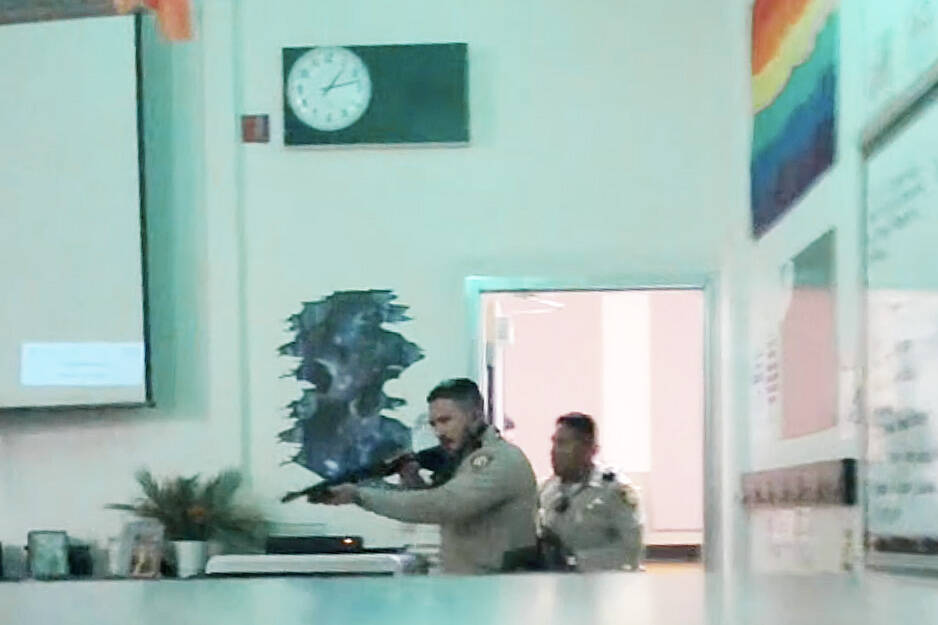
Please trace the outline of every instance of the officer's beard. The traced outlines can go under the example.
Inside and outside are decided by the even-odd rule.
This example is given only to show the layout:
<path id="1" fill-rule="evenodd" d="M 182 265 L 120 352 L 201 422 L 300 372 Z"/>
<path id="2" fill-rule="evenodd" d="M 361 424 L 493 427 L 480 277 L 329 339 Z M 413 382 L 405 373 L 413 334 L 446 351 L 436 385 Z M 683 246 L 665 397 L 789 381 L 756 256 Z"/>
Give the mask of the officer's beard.
<path id="1" fill-rule="evenodd" d="M 476 450 L 481 446 L 481 439 L 487 427 L 487 425 L 483 419 L 479 418 L 469 425 L 467 429 L 466 434 L 461 446 L 451 452 L 447 450 L 456 462 L 461 461 L 466 455 L 470 454 Z"/>

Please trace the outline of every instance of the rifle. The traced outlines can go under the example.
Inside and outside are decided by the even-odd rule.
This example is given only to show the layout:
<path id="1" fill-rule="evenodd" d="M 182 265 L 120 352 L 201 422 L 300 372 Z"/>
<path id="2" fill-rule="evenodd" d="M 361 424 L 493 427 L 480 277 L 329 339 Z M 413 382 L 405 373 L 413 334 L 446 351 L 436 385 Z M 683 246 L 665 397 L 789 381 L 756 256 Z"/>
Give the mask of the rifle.
<path id="1" fill-rule="evenodd" d="M 380 462 L 370 466 L 350 471 L 331 478 L 325 479 L 312 486 L 302 490 L 289 492 L 280 499 L 283 504 L 305 496 L 311 503 L 323 503 L 329 499 L 329 489 L 340 484 L 351 483 L 357 483 L 365 480 L 385 477 L 397 472 L 408 461 L 414 458 L 413 453 L 405 453 L 386 461 Z"/>
<path id="2" fill-rule="evenodd" d="M 302 490 L 289 492 L 280 499 L 283 504 L 305 496 L 312 503 L 323 503 L 329 499 L 329 489 L 340 484 L 353 483 L 358 483 L 366 480 L 386 477 L 398 472 L 408 462 L 415 461 L 423 468 L 430 470 L 434 473 L 432 486 L 438 486 L 449 479 L 455 469 L 449 455 L 440 445 L 416 453 L 408 452 L 370 466 L 347 472 L 331 478 L 325 479 L 312 486 Z"/>

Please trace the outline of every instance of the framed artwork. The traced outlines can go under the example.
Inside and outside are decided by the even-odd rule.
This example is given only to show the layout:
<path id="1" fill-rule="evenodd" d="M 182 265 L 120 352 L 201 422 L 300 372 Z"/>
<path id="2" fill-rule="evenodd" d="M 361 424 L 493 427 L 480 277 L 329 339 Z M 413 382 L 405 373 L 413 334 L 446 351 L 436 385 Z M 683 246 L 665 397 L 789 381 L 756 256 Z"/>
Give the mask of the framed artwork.
<path id="1" fill-rule="evenodd" d="M 839 39 L 839 14 L 833 0 L 755 0 L 752 13 L 751 87 L 752 91 L 752 138 L 750 171 L 752 228 L 754 236 L 761 236 L 802 197 L 835 160 L 836 148 Z"/>
<path id="2" fill-rule="evenodd" d="M 163 557 L 163 548 L 164 528 L 158 521 L 151 519 L 140 519 L 126 523 L 123 528 L 115 550 L 112 557 L 116 560 L 110 564 L 112 573 L 118 576 L 126 576 L 140 578 L 154 578 L 159 576 Z"/>
<path id="3" fill-rule="evenodd" d="M 27 539 L 28 559 L 28 564 L 31 577 L 38 579 L 53 579 L 67 577 L 69 573 L 68 562 L 68 538 L 65 531 L 30 531 Z"/>

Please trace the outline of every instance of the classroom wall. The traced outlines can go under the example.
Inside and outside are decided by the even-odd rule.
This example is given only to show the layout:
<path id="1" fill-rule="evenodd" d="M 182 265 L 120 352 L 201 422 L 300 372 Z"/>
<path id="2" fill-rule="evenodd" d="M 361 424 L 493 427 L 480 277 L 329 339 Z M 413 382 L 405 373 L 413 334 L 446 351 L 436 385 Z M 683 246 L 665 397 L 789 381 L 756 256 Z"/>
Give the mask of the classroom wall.
<path id="1" fill-rule="evenodd" d="M 557 0 L 439 4 L 428 0 L 329 2 L 243 0 L 206 0 L 200 4 L 197 42 L 166 47 L 148 22 L 146 39 L 147 189 L 155 408 L 129 411 L 68 411 L 51 415 L 19 414 L 0 419 L 0 542 L 21 541 L 29 528 L 58 526 L 80 535 L 102 536 L 115 532 L 118 522 L 101 505 L 133 496 L 132 470 L 144 463 L 159 472 L 211 471 L 232 464 L 245 469 L 257 497 L 273 520 L 363 531 L 384 540 L 408 531 L 363 513 L 273 503 L 284 488 L 304 484 L 313 476 L 280 462 L 290 452 L 274 439 L 285 423 L 283 406 L 298 393 L 296 382 L 280 377 L 289 366 L 275 351 L 287 338 L 284 319 L 301 305 L 339 289 L 392 288 L 415 318 L 398 329 L 428 354 L 387 389 L 410 402 L 397 416 L 410 424 L 421 410 L 426 389 L 443 377 L 468 373 L 470 339 L 462 290 L 467 275 L 571 277 L 715 272 L 722 261 L 721 241 L 737 226 L 735 171 L 728 167 L 738 120 L 726 112 L 737 93 L 733 15 L 692 0 L 651 3 L 596 2 L 574 8 Z M 466 41 L 470 51 L 471 145 L 456 148 L 288 149 L 283 147 L 280 48 L 295 45 L 423 42 Z M 237 115 L 262 112 L 271 115 L 271 144 L 238 144 Z"/>
<path id="2" fill-rule="evenodd" d="M 306 301 L 342 288 L 394 288 L 415 318 L 399 330 L 428 354 L 389 386 L 411 403 L 398 413 L 406 423 L 422 410 L 422 396 L 439 378 L 466 373 L 470 342 L 458 339 L 468 320 L 461 292 L 467 275 L 570 276 L 706 271 L 715 266 L 727 218 L 723 210 L 727 180 L 720 163 L 721 139 L 734 123 L 721 114 L 726 44 L 721 37 L 722 15 L 695 2 L 647 5 L 602 2 L 576 8 L 560 2 L 397 3 L 393 12 L 374 2 L 317 5 L 290 0 L 280 3 L 276 19 L 263 2 L 245 2 L 242 16 L 244 110 L 271 112 L 272 143 L 244 148 L 245 262 L 252 445 L 251 468 L 259 492 L 271 494 L 308 478 L 301 469 L 276 464 L 285 454 L 273 436 L 284 424 L 282 406 L 298 392 L 294 381 L 277 378 L 288 366 L 274 351 L 286 338 L 282 320 Z M 457 148 L 284 149 L 281 142 L 280 47 L 303 44 L 416 42 L 468 41 L 471 145 Z M 335 519 L 336 511 L 272 506 L 272 514 L 289 521 Z M 687 20 L 673 21 L 674 10 L 684 11 Z M 344 527 L 358 521 L 342 517 Z"/>
<path id="3" fill-rule="evenodd" d="M 731 326 L 733 372 L 726 391 L 734 400 L 725 421 L 736 425 L 736 460 L 741 471 L 754 471 L 861 455 L 862 436 L 848 409 L 839 405 L 836 426 L 814 433 L 784 438 L 781 409 L 761 410 L 751 395 L 756 356 L 765 350 L 767 340 L 781 325 L 786 310 L 780 277 L 781 267 L 829 229 L 836 230 L 835 281 L 836 374 L 838 397 L 845 393 L 852 397 L 860 355 L 861 214 L 862 190 L 860 136 L 867 107 L 864 97 L 864 0 L 846 0 L 840 4 L 841 40 L 838 94 L 837 151 L 835 163 L 781 219 L 758 240 L 753 240 L 747 226 L 728 238 L 721 273 L 724 287 L 733 294 L 729 316 L 739 320 Z M 736 534 L 755 570 L 803 572 L 844 570 L 845 558 L 854 563 L 858 553 L 860 509 L 845 510 L 804 509 L 798 513 L 798 532 L 794 532 L 787 513 L 743 513 Z M 751 113 L 738 121 L 745 133 L 736 160 L 737 180 L 748 187 L 749 135 L 751 131 Z M 748 46 L 751 0 L 735 1 L 737 38 Z M 744 57 L 743 80 L 748 83 L 748 49 Z M 744 197 L 748 207 L 748 189 L 737 189 Z M 829 546 L 822 550 L 815 549 L 816 543 Z"/>

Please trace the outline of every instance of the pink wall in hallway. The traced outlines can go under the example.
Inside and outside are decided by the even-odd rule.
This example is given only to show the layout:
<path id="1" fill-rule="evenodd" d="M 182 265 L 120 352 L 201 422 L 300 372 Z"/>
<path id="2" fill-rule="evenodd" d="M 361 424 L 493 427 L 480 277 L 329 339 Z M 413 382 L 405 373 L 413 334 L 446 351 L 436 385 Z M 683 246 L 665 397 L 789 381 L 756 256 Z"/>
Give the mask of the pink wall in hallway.
<path id="1" fill-rule="evenodd" d="M 504 412 L 517 426 L 504 434 L 524 449 L 541 481 L 551 475 L 549 452 L 554 420 L 562 413 L 576 410 L 592 414 L 599 424 L 601 453 L 605 460 L 622 469 L 642 487 L 650 532 L 699 532 L 703 525 L 703 298 L 699 291 L 657 291 L 653 292 L 584 293 L 556 292 L 541 294 L 544 298 L 564 305 L 562 309 L 536 314 L 523 313 L 550 308 L 533 300 L 524 300 L 512 294 L 490 295 L 499 302 L 502 314 L 510 317 L 514 342 L 504 346 Z M 627 328 L 604 328 L 603 298 L 630 298 L 631 305 L 614 304 L 604 322 L 610 326 L 620 315 Z M 635 379 L 638 371 L 648 373 L 645 381 Z M 644 298 L 646 313 L 642 308 L 637 298 Z M 622 340 L 632 341 L 626 346 L 617 345 Z"/>
<path id="2" fill-rule="evenodd" d="M 526 451 L 540 480 L 552 474 L 549 460 L 550 440 L 556 418 L 565 412 L 578 411 L 599 416 L 602 406 L 602 350 L 601 299 L 588 293 L 550 293 L 544 297 L 564 305 L 562 309 L 543 314 L 520 314 L 526 311 L 545 309 L 544 305 L 510 295 L 500 295 L 503 313 L 511 317 L 515 343 L 506 346 L 504 364 L 506 380 L 504 395 L 505 415 L 517 424 L 516 429 L 505 433 Z"/>
<path id="3" fill-rule="evenodd" d="M 782 412 L 782 438 L 796 438 L 835 427 L 837 411 L 837 364 L 834 296 L 830 289 L 796 288 L 793 292 L 790 305 L 782 323 Z"/>
<path id="4" fill-rule="evenodd" d="M 656 292 L 651 295 L 651 446 L 652 468 L 649 484 L 648 516 L 654 530 L 701 530 L 703 526 L 703 409 L 704 395 L 703 372 L 703 298 L 701 292 L 676 291 L 672 292 Z"/>

